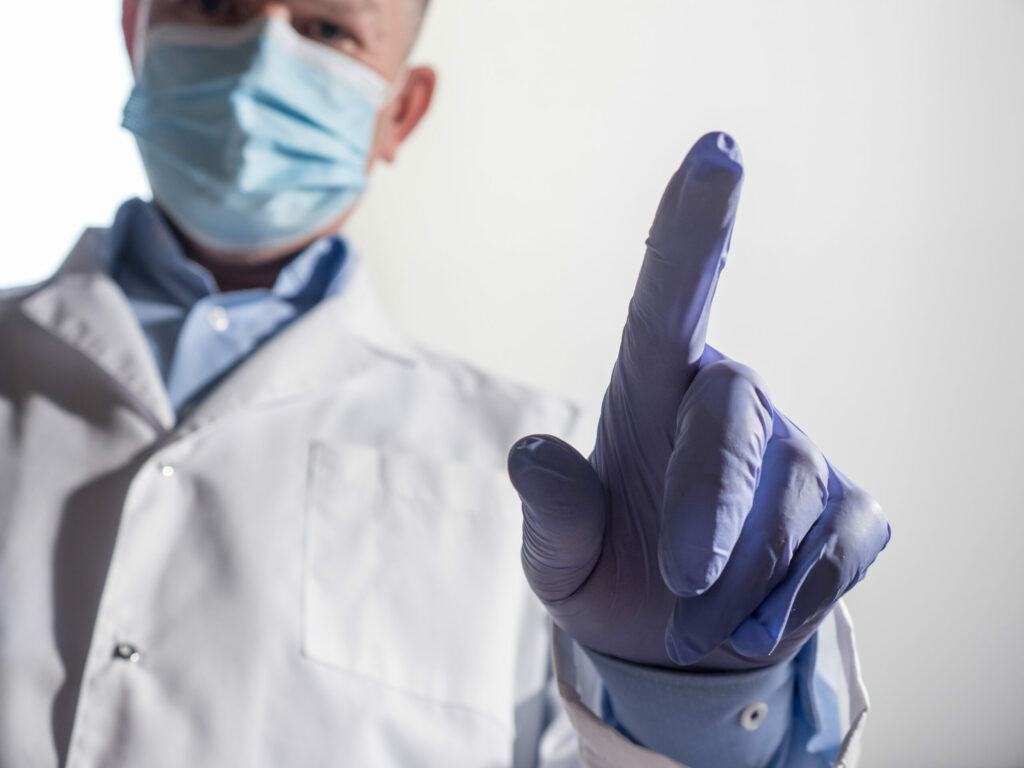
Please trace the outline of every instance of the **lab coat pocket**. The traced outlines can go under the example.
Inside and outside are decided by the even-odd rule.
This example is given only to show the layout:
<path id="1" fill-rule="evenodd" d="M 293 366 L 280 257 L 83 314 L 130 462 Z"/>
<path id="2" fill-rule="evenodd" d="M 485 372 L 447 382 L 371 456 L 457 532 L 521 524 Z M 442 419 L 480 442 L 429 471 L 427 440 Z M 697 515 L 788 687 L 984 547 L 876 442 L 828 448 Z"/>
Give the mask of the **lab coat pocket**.
<path id="1" fill-rule="evenodd" d="M 513 729 L 517 624 L 524 589 L 519 560 L 521 522 L 514 493 L 504 471 L 482 469 L 454 462 L 348 444 L 318 442 L 311 445 L 306 516 L 302 644 L 306 657 L 437 703 L 475 710 L 491 716 L 509 734 Z"/>

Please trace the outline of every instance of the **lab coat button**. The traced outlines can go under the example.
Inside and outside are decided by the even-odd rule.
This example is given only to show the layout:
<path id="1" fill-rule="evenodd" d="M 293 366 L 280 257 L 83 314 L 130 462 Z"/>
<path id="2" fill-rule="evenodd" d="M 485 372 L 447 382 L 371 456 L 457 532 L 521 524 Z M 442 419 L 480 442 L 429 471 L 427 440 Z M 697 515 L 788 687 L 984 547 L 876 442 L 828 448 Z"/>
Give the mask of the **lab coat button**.
<path id="1" fill-rule="evenodd" d="M 214 331 L 223 332 L 227 330 L 230 324 L 230 320 L 226 311 L 223 307 L 215 306 L 209 312 L 207 319 L 209 324 Z"/>
<path id="2" fill-rule="evenodd" d="M 115 658 L 133 663 L 137 663 L 141 658 L 140 654 L 136 648 L 130 644 L 126 643 L 120 643 L 115 646 L 114 653 Z"/>
<path id="3" fill-rule="evenodd" d="M 166 461 L 159 461 L 157 467 L 163 477 L 170 478 L 174 476 L 176 472 L 175 467 L 170 463 Z"/>
<path id="4" fill-rule="evenodd" d="M 763 702 L 754 702 L 746 707 L 743 711 L 740 717 L 740 723 L 743 728 L 748 731 L 754 731 L 758 729 L 765 719 L 768 712 L 768 705 Z"/>

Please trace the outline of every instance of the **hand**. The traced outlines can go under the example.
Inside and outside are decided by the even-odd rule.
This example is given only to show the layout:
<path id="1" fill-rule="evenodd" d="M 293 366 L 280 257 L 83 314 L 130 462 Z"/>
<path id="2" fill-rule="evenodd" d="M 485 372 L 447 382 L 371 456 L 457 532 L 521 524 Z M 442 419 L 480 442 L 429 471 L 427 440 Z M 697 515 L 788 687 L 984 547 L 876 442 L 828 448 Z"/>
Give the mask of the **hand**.
<path id="1" fill-rule="evenodd" d="M 524 504 L 522 561 L 530 585 L 561 628 L 585 647 L 638 663 L 711 669 L 742 669 L 764 666 L 792 657 L 826 617 L 837 600 L 859 581 L 888 541 L 891 531 L 878 504 L 831 466 L 810 440 L 772 405 L 757 374 L 705 345 L 710 305 L 728 249 L 744 170 L 739 149 L 728 135 L 717 133 L 700 138 L 668 185 L 655 218 L 601 415 L 595 447 L 589 461 L 565 442 L 538 434 L 518 441 L 509 456 L 510 477 Z"/>

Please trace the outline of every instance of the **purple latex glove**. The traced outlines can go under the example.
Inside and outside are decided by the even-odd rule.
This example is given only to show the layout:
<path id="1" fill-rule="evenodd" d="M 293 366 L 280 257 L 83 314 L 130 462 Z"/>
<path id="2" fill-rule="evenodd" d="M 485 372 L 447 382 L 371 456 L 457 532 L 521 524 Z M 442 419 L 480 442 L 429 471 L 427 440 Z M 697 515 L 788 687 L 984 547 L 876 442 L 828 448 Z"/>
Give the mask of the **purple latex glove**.
<path id="1" fill-rule="evenodd" d="M 728 135 L 714 132 L 698 140 L 668 185 L 656 215 L 603 406 L 595 448 L 589 461 L 566 443 L 547 434 L 523 438 L 510 450 L 509 473 L 524 505 L 522 562 L 529 582 L 560 628 L 586 647 L 633 662 L 712 669 L 742 669 L 768 665 L 794 656 L 842 595 L 858 582 L 888 541 L 891 530 L 877 502 L 832 467 L 811 441 L 772 405 L 757 374 L 704 345 L 710 306 L 731 238 L 743 173 L 740 150 Z"/>

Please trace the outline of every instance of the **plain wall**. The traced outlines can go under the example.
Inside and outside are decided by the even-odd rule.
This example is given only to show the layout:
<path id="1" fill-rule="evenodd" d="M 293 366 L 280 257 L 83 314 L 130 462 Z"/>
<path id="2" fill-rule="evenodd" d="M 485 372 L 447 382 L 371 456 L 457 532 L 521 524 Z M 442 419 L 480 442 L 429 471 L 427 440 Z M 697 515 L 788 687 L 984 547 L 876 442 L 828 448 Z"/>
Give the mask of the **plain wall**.
<path id="1" fill-rule="evenodd" d="M 379 170 L 350 230 L 398 323 L 429 346 L 455 352 L 490 370 L 571 396 L 595 410 L 606 384 L 649 225 L 664 185 L 692 142 L 707 130 L 728 129 L 743 147 L 748 172 L 732 251 L 716 300 L 709 340 L 765 376 L 777 405 L 814 438 L 833 463 L 883 502 L 894 529 L 893 541 L 848 600 L 857 624 L 862 663 L 873 706 L 866 738 L 865 766 L 1024 766 L 1021 574 L 1024 356 L 1022 349 L 1024 158 L 1024 4 L 1017 2 L 684 2 L 680 0 L 435 0 L 415 59 L 435 64 L 441 75 L 434 111 L 391 168 Z M 0 75 L 7 98 L 3 121 L 4 171 L 0 210 L 7 240 L 0 252 L 0 286 L 40 278 L 56 266 L 84 223 L 107 223 L 119 200 L 146 189 L 130 138 L 117 127 L 130 76 L 120 44 L 117 3 L 13 4 L 0 31 Z"/>

